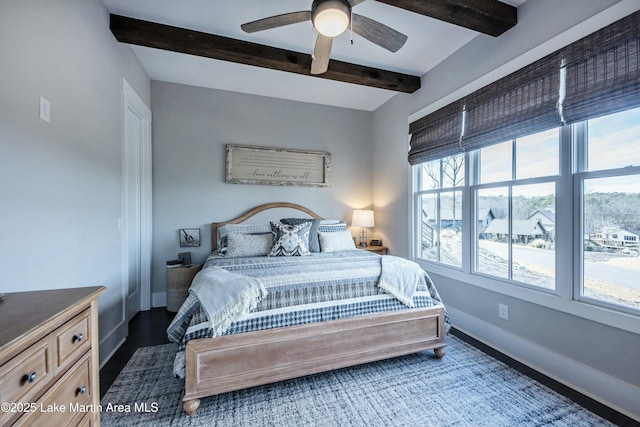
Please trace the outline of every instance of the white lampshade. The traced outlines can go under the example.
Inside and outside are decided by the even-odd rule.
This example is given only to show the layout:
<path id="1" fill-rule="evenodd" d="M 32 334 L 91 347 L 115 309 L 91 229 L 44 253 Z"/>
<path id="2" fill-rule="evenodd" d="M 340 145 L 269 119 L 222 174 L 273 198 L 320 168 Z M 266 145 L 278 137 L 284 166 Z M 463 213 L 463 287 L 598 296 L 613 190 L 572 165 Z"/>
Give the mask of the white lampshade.
<path id="1" fill-rule="evenodd" d="M 374 210 L 354 210 L 352 220 L 352 226 L 365 227 L 375 227 L 374 214 Z"/>
<path id="2" fill-rule="evenodd" d="M 314 15 L 312 19 L 314 26 L 320 34 L 329 37 L 334 37 L 340 34 L 346 30 L 349 24 L 350 18 L 348 5 L 339 0 L 330 0 L 319 4 L 317 8 L 314 11 Z"/>

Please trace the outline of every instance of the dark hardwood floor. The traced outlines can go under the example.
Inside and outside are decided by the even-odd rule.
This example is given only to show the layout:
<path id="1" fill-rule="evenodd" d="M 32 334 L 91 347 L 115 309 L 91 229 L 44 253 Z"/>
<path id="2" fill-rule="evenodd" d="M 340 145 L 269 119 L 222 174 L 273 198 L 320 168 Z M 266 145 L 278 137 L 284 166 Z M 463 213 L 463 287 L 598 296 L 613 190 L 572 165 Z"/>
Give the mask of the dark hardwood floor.
<path id="1" fill-rule="evenodd" d="M 101 397 L 104 395 L 137 348 L 163 344 L 168 343 L 166 332 L 168 325 L 176 314 L 167 312 L 165 308 L 156 308 L 149 311 L 138 313 L 131 321 L 129 327 L 129 336 L 125 342 L 114 355 L 100 371 L 100 385 Z M 462 340 L 474 346 L 489 355 L 499 360 L 561 394 L 591 411 L 617 425 L 627 427 L 638 427 L 640 423 L 536 371 L 480 342 L 453 327 L 451 333 Z"/>
<path id="2" fill-rule="evenodd" d="M 166 332 L 166 330 L 176 313 L 170 313 L 164 308 L 155 308 L 148 311 L 139 312 L 131 321 L 129 325 L 129 335 L 124 343 L 104 366 L 100 371 L 100 390 L 102 398 L 121 371 L 138 348 L 151 346 L 169 343 Z"/>

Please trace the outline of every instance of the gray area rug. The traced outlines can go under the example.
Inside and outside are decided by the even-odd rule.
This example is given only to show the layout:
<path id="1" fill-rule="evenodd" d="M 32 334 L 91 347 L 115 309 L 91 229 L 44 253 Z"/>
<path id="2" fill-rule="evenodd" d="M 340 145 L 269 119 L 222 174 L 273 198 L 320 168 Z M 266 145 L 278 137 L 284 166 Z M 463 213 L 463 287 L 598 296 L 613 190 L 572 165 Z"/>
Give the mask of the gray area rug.
<path id="1" fill-rule="evenodd" d="M 592 426 L 614 425 L 582 407 L 449 334 L 446 357 L 438 361 L 431 351 L 305 377 L 206 398 L 202 400 L 196 416 L 191 418 L 182 411 L 181 397 L 183 382 L 172 377 L 172 366 L 176 345 L 170 344 L 138 349 L 103 398 L 101 419 L 103 426 L 370 426 Z"/>

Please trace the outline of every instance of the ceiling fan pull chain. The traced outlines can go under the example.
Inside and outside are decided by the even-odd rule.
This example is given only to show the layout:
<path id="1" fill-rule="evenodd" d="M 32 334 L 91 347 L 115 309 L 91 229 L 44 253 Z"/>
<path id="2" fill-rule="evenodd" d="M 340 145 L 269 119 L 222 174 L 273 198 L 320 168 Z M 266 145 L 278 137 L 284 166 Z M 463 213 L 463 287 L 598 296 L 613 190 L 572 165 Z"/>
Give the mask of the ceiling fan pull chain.
<path id="1" fill-rule="evenodd" d="M 350 44 L 352 45 L 354 44 L 353 39 L 353 13 L 351 9 L 350 12 Z"/>

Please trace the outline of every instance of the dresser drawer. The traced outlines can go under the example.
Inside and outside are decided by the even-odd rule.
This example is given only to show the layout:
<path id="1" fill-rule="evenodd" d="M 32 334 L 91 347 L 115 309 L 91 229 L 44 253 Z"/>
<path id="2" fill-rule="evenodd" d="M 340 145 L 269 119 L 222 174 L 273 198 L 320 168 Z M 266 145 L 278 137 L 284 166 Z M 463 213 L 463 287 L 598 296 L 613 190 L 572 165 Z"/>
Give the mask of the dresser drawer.
<path id="1" fill-rule="evenodd" d="M 91 427 L 95 425 L 94 422 L 94 417 L 90 414 L 86 414 L 80 421 L 77 425 L 77 427 Z"/>
<path id="2" fill-rule="evenodd" d="M 39 426 L 44 425 L 51 426 L 76 425 L 87 413 L 87 409 L 91 407 L 93 390 L 90 381 L 91 361 L 88 353 L 79 361 L 64 375 L 52 387 L 37 403 L 35 412 L 26 415 L 18 420 L 17 425 L 34 425 Z"/>
<path id="3" fill-rule="evenodd" d="M 90 348 L 90 310 L 86 310 L 59 328 L 54 332 L 55 336 L 57 351 L 57 367 L 65 366 Z"/>
<path id="4" fill-rule="evenodd" d="M 91 410 L 99 410 L 98 331 L 98 298 L 104 291 L 105 287 L 89 287 L 6 293 L 0 305 L 0 386 L 0 403 L 4 403 L 0 415 L 0 426 L 27 425 L 55 426 L 100 425 L 100 413 Z"/>
<path id="5" fill-rule="evenodd" d="M 19 356 L 12 359 L 0 367 L 0 402 L 16 403 L 34 402 L 33 397 L 37 395 L 48 382 L 52 376 L 51 367 L 51 352 L 48 341 L 43 340 L 22 352 Z"/>

